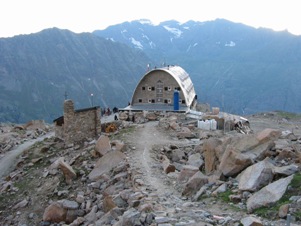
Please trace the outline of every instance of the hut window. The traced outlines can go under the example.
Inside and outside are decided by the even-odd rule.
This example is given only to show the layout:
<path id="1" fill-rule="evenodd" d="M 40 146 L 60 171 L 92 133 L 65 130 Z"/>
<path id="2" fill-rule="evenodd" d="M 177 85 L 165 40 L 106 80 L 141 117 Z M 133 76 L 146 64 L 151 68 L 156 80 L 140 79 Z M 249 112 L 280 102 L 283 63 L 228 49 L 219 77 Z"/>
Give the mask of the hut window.
<path id="1" fill-rule="evenodd" d="M 165 98 L 164 103 L 168 103 L 168 99 L 166 99 Z"/>
<path id="2" fill-rule="evenodd" d="M 142 103 L 142 99 L 138 99 L 138 102 L 141 103 Z"/>
<path id="3" fill-rule="evenodd" d="M 151 90 L 154 91 L 155 89 L 155 87 L 151 87 Z"/>
<path id="4" fill-rule="evenodd" d="M 155 103 L 155 99 L 152 99 L 152 103 Z"/>
<path id="5" fill-rule="evenodd" d="M 185 100 L 182 100 L 182 104 L 185 104 Z"/>
<path id="6" fill-rule="evenodd" d="M 164 90 L 167 91 L 168 89 L 168 87 L 164 87 Z"/>
<path id="7" fill-rule="evenodd" d="M 145 87 L 143 85 L 142 90 L 145 90 Z"/>

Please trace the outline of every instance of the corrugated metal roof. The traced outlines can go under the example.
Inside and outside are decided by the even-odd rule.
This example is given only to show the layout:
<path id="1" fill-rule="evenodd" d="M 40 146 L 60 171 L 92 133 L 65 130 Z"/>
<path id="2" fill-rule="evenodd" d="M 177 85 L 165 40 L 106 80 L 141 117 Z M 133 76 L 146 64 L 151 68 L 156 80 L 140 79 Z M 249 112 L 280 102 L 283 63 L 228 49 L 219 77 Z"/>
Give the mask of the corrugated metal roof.
<path id="1" fill-rule="evenodd" d="M 138 85 L 143 81 L 145 77 L 150 76 L 148 75 L 153 74 L 157 71 L 163 71 L 167 73 L 173 77 L 177 82 L 182 92 L 185 99 L 185 105 L 189 107 L 190 107 L 194 100 L 196 95 L 193 84 L 188 73 L 182 68 L 179 66 L 166 66 L 168 67 L 156 68 L 147 72 L 141 79 L 136 87 L 136 89 L 140 86 Z M 132 102 L 133 104 L 133 100 L 136 90 L 133 92 Z"/>
<path id="2" fill-rule="evenodd" d="M 196 94 L 194 88 L 193 84 L 188 73 L 182 68 L 178 66 L 168 66 L 170 67 L 165 67 L 157 70 L 163 70 L 173 76 L 180 86 L 185 98 L 185 100 L 188 106 L 190 106 L 192 103 L 194 99 Z"/>

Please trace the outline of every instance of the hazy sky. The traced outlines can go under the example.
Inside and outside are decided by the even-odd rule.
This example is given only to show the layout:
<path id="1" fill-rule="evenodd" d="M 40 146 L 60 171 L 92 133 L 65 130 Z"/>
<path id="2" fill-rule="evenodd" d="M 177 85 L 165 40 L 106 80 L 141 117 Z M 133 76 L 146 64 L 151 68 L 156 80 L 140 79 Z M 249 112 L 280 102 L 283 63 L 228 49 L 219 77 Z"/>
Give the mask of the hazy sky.
<path id="1" fill-rule="evenodd" d="M 259 27 L 270 28 L 277 31 L 282 30 L 287 30 L 294 34 L 301 35 L 301 21 L 300 0 L 148 0 L 150 1 L 142 0 L 0 0 L 0 37 L 11 37 L 15 35 L 35 33 L 47 28 L 55 27 L 72 31 L 77 33 L 84 32 L 91 32 L 98 29 L 104 29 L 108 26 L 138 19 L 149 19 L 155 24 L 164 21 L 173 19 L 183 23 L 189 20 L 202 21 L 200 22 L 212 20 L 219 18 L 223 18 L 234 22 L 238 22 L 258 28 Z"/>

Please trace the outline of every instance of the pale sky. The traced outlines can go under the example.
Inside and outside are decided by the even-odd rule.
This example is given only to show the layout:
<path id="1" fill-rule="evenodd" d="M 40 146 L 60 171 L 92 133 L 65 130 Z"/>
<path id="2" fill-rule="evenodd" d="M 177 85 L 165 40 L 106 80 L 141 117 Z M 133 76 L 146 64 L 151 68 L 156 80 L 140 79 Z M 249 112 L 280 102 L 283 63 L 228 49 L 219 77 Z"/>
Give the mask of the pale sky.
<path id="1" fill-rule="evenodd" d="M 301 35 L 301 13 L 300 0 L 148 0 L 150 1 L 142 0 L 0 0 L 0 37 L 10 37 L 21 34 L 27 34 L 39 32 L 44 29 L 56 27 L 62 29 L 67 29 L 75 33 L 88 32 L 92 32 L 99 29 L 104 29 L 111 25 L 119 24 L 119 23 L 141 19 L 149 19 L 155 24 L 169 20 L 176 20 L 182 23 L 192 20 L 202 22 L 214 20 L 220 18 L 249 25 L 256 28 L 261 27 L 270 28 L 276 31 L 288 30 L 291 34 Z"/>

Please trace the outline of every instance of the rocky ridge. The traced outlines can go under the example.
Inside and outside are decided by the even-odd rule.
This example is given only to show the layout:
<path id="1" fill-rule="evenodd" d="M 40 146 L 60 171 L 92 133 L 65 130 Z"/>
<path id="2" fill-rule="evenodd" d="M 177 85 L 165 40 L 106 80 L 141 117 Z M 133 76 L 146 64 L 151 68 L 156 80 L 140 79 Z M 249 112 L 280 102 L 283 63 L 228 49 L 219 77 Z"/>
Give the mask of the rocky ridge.
<path id="1" fill-rule="evenodd" d="M 2 225 L 166 225 L 286 225 L 288 217 L 292 220 L 290 225 L 300 225 L 300 211 L 301 198 L 300 189 L 295 189 L 291 182 L 300 176 L 301 149 L 298 122 L 289 122 L 285 119 L 276 119 L 269 115 L 252 116 L 255 126 L 253 134 L 243 135 L 234 131 L 226 134 L 221 131 L 206 131 L 198 129 L 194 121 L 188 119 L 183 115 L 161 115 L 150 114 L 139 118 L 139 123 L 117 121 L 118 131 L 108 134 L 103 133 L 99 138 L 82 143 L 65 146 L 63 141 L 53 137 L 37 143 L 23 152 L 17 162 L 15 169 L 2 180 L 0 186 L 0 221 Z M 268 210 L 265 215 L 257 215 L 256 208 L 266 206 L 275 206 L 286 193 L 294 194 L 289 196 L 290 202 L 283 204 L 275 211 Z M 1 154 L 6 155 L 2 148 L 8 145 L 7 133 L 16 129 L 15 125 L 10 127 L 2 125 L 1 144 Z M 47 133 L 52 127 L 46 126 L 38 130 Z M 20 127 L 22 134 L 31 134 L 24 127 Z M 16 137 L 9 142 L 18 145 Z M 272 127 L 267 129 L 261 128 L 262 124 Z M 222 197 L 226 198 L 227 202 L 222 201 Z"/>

